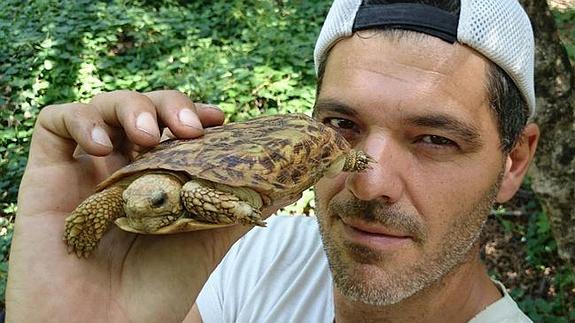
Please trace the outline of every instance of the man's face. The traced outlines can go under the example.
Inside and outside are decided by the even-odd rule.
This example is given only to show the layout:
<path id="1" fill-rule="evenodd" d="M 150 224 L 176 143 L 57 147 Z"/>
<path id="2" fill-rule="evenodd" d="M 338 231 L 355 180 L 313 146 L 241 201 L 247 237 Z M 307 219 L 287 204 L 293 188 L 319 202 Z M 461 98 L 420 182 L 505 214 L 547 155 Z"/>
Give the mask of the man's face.
<path id="1" fill-rule="evenodd" d="M 478 255 L 472 251 L 496 194 L 503 170 L 504 157 L 499 148 L 499 138 L 495 118 L 488 104 L 486 88 L 487 63 L 483 57 L 465 46 L 449 44 L 433 37 L 394 39 L 371 32 L 339 41 L 329 55 L 322 85 L 316 104 L 316 118 L 334 128 L 346 137 L 355 148 L 363 150 L 378 161 L 372 169 L 364 173 L 342 174 L 335 178 L 324 178 L 316 186 L 316 204 L 321 233 L 338 290 L 349 298 L 373 305 L 393 304 L 420 291 L 451 271 L 461 263 Z"/>

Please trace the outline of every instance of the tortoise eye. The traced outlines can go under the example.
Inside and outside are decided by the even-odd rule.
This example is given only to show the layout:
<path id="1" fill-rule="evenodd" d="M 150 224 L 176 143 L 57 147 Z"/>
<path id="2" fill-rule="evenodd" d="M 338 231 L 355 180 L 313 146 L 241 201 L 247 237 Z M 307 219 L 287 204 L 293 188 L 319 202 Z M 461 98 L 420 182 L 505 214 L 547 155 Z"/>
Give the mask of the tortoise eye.
<path id="1" fill-rule="evenodd" d="M 167 199 L 167 194 L 163 191 L 159 191 L 153 193 L 150 200 L 151 204 L 152 207 L 156 208 L 160 207 L 165 204 L 165 203 Z"/>
<path id="2" fill-rule="evenodd" d="M 357 126 L 353 121 L 343 118 L 328 118 L 327 123 L 329 125 L 337 130 L 354 130 L 358 127 Z"/>

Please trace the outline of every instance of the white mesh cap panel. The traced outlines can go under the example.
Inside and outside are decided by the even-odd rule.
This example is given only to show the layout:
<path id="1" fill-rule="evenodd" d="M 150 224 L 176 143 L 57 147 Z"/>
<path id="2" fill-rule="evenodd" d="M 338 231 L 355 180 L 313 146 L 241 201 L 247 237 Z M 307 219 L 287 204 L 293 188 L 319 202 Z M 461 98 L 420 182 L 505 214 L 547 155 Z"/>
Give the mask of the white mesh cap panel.
<path id="1" fill-rule="evenodd" d="M 535 111 L 534 71 L 534 39 L 529 18 L 517 0 L 461 0 L 461 10 L 458 31 L 458 41 L 471 47 L 481 53 L 502 68 L 514 81 L 528 103 L 532 117 Z"/>
<path id="2" fill-rule="evenodd" d="M 347 37 L 351 36 L 355 16 L 362 0 L 335 0 L 332 5 L 320 32 L 314 51 L 314 58 L 316 73 L 318 72 L 318 68 L 321 61 L 332 46 L 341 38 Z"/>

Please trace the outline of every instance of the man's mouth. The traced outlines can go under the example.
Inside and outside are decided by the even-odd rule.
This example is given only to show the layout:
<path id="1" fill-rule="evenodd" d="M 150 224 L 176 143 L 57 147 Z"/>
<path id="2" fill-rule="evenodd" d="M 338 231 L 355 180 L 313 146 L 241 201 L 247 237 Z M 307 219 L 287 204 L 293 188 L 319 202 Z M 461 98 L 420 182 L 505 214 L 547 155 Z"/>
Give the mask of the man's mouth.
<path id="1" fill-rule="evenodd" d="M 386 249 L 398 247 L 413 240 L 409 234 L 375 223 L 369 223 L 353 218 L 340 218 L 343 229 L 343 236 L 349 241 L 358 244 L 367 246 L 376 249 Z"/>

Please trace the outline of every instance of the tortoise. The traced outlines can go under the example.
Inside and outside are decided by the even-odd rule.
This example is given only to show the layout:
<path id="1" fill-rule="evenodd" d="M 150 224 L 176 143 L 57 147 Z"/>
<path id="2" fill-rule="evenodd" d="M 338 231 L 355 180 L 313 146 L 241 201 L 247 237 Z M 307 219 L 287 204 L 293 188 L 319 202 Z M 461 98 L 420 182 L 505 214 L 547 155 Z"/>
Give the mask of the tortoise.
<path id="1" fill-rule="evenodd" d="M 358 172 L 366 170 L 374 160 L 362 151 L 352 149 L 346 139 L 333 129 L 303 114 L 288 114 L 260 117 L 244 122 L 232 123 L 206 129 L 203 136 L 191 140 L 169 139 L 136 157 L 134 161 L 118 170 L 96 187 L 96 192 L 85 200 L 66 218 L 64 240 L 68 247 L 68 252 L 73 252 L 80 257 L 89 257 L 112 222 L 127 232 L 146 234 L 166 234 L 214 228 L 236 224 L 266 226 L 260 215 L 261 208 L 283 201 L 295 201 L 303 191 L 314 184 L 325 175 L 334 176 L 342 172 Z"/>

